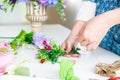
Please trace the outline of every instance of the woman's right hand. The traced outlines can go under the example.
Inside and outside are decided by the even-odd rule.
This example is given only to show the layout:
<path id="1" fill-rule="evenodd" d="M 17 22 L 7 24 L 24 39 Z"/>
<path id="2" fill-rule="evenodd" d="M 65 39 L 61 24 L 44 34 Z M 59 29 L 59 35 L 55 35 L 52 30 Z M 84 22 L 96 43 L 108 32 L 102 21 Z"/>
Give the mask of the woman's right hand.
<path id="1" fill-rule="evenodd" d="M 70 34 L 67 38 L 62 44 L 62 49 L 66 51 L 66 53 L 69 53 L 70 52 L 73 45 L 75 46 L 77 43 L 76 39 L 78 38 L 78 34 L 80 37 L 80 35 L 84 29 L 85 22 L 83 21 L 77 20 L 79 21 L 76 21 Z"/>

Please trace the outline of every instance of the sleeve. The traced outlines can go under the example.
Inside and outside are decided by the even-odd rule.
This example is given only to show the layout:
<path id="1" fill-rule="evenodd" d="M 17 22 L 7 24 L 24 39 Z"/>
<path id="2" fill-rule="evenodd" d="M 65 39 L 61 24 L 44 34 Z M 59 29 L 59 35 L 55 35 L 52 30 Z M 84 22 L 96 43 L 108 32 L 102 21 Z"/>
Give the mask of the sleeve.
<path id="1" fill-rule="evenodd" d="M 95 2 L 91 2 L 91 1 L 86 0 L 84 1 L 83 1 L 77 15 L 76 20 L 80 20 L 87 21 L 93 17 L 95 16 L 96 8 L 96 3 Z"/>

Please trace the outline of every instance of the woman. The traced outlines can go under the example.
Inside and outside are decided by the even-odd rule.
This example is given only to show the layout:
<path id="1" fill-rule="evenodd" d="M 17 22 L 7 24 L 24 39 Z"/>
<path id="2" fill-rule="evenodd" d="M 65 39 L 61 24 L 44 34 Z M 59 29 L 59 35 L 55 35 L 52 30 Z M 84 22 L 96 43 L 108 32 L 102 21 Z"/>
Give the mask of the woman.
<path id="1" fill-rule="evenodd" d="M 83 46 L 85 46 L 88 51 L 95 49 L 99 46 L 115 53 L 119 55 L 120 55 L 120 23 L 120 0 L 85 0 L 83 3 L 78 15 L 78 16 L 71 32 L 67 39 L 63 42 L 62 47 L 62 48 L 67 50 L 66 51 L 68 54 L 71 49 L 71 47 L 74 43 L 74 45 L 79 42 Z M 95 11 L 95 17 L 93 16 L 94 14 Z"/>

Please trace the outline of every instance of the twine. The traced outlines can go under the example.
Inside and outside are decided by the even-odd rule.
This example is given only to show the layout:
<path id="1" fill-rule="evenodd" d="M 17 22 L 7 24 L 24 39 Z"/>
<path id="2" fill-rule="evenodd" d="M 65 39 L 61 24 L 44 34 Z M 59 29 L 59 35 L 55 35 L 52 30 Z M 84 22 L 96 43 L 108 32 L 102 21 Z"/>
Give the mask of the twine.
<path id="1" fill-rule="evenodd" d="M 96 74 L 98 74 L 102 76 L 111 77 L 115 76 L 116 75 L 116 71 L 120 70 L 120 60 L 119 60 L 115 61 L 115 62 L 111 64 L 101 63 L 96 64 Z"/>

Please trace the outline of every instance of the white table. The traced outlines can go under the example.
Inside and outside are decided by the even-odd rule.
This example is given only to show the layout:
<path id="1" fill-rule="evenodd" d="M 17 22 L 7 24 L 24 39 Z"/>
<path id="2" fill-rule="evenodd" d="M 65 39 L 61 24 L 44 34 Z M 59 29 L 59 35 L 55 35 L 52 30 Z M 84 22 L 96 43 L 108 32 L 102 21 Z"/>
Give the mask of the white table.
<path id="1" fill-rule="evenodd" d="M 116 60 L 120 60 L 120 56 L 115 55 L 114 53 L 110 52 L 98 47 L 98 48 L 91 53 L 83 53 L 80 58 L 70 58 L 68 59 L 76 60 L 76 63 L 74 67 L 75 75 L 81 79 L 79 80 L 89 80 L 89 78 L 98 78 L 102 80 L 107 78 L 106 77 L 102 77 L 98 75 L 95 74 L 95 65 L 100 62 L 108 63 L 112 63 Z M 45 64 L 40 64 L 38 60 L 36 58 L 36 50 L 29 49 L 25 47 L 23 47 L 18 50 L 18 54 L 16 60 L 16 62 L 20 62 L 24 60 L 30 60 L 30 63 L 26 63 L 22 65 L 25 66 L 29 67 L 31 74 L 31 76 L 36 76 L 40 80 L 44 80 L 41 78 L 52 80 L 59 80 L 59 64 L 52 64 L 49 62 L 43 63 Z M 42 31 L 44 34 L 53 36 L 55 40 L 56 40 L 61 44 L 66 38 L 69 35 L 70 31 L 70 30 L 66 28 L 61 25 L 57 24 L 53 25 L 43 25 L 42 30 Z M 13 37 L 17 35 L 21 30 L 22 29 L 23 29 L 28 32 L 32 31 L 29 25 L 0 25 L 0 37 Z M 66 57 L 60 57 L 60 60 L 64 58 Z M 120 73 L 119 72 L 116 74 L 120 76 Z M 10 40 L 6 39 L 4 40 L 8 41 Z M 3 40 L 2 38 L 1 40 Z"/>

